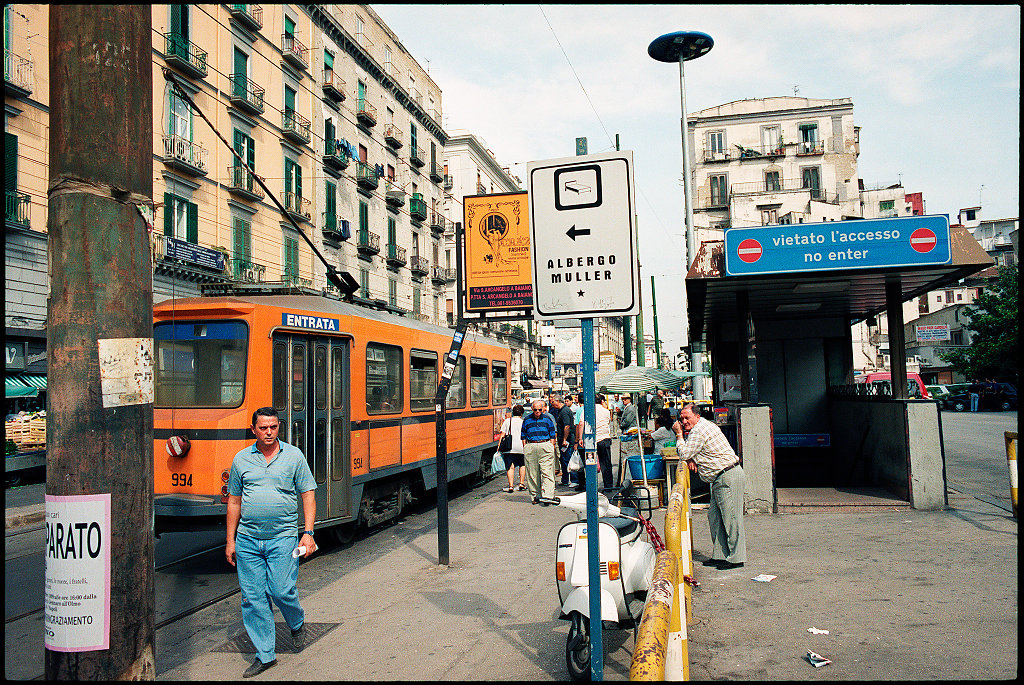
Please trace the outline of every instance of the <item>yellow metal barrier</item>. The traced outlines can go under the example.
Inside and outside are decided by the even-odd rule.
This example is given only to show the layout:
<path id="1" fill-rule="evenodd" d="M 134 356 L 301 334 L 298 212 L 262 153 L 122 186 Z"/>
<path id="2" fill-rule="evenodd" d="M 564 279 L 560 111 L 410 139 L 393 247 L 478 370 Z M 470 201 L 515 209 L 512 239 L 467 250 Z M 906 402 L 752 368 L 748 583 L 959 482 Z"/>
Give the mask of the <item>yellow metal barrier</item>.
<path id="1" fill-rule="evenodd" d="M 1014 518 L 1018 517 L 1018 487 L 1017 472 L 1016 455 L 1017 433 L 1006 431 L 1004 435 L 1010 482 L 1011 500 Z"/>
<path id="2" fill-rule="evenodd" d="M 647 600 L 639 628 L 630 668 L 630 681 L 661 681 L 666 679 L 666 661 L 670 618 L 674 601 L 675 580 L 678 570 L 677 559 L 672 551 L 666 550 L 658 554 Z"/>

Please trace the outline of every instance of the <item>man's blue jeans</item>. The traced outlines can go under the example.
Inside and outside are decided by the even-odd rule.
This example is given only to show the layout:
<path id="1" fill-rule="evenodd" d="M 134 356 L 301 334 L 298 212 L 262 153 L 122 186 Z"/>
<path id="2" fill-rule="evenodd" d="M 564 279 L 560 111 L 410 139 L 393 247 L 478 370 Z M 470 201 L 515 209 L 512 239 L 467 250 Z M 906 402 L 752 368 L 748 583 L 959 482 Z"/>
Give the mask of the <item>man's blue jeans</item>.
<path id="1" fill-rule="evenodd" d="M 267 540 L 262 540 L 238 534 L 236 538 L 236 562 L 242 598 L 242 615 L 243 623 L 261 662 L 268 663 L 276 658 L 275 649 L 275 627 L 272 600 L 279 608 L 289 628 L 295 630 L 301 627 L 304 621 L 304 611 L 299 603 L 296 585 L 299 561 L 290 555 L 298 543 L 295 534 Z"/>
<path id="2" fill-rule="evenodd" d="M 970 401 L 971 412 L 977 412 L 979 405 L 980 395 L 976 393 L 969 393 Z"/>

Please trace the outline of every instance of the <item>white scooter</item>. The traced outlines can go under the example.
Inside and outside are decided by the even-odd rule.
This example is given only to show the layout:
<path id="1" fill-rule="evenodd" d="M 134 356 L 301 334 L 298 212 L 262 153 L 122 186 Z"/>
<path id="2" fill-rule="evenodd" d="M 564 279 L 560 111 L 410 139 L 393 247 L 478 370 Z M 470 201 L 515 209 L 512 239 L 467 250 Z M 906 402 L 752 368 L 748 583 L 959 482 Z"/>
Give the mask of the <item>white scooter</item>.
<path id="1" fill-rule="evenodd" d="M 635 632 L 640 620 L 653 573 L 656 554 L 653 545 L 647 539 L 636 508 L 612 506 L 604 494 L 598 494 L 598 524 L 601 585 L 601 610 L 602 628 L 615 629 L 633 628 Z M 577 495 L 539 500 L 574 510 L 581 519 L 563 525 L 558 532 L 555 571 L 561 609 L 560 619 L 571 621 L 565 649 L 568 673 L 574 681 L 590 680 L 590 605 L 588 537 L 586 517 L 586 492 Z"/>

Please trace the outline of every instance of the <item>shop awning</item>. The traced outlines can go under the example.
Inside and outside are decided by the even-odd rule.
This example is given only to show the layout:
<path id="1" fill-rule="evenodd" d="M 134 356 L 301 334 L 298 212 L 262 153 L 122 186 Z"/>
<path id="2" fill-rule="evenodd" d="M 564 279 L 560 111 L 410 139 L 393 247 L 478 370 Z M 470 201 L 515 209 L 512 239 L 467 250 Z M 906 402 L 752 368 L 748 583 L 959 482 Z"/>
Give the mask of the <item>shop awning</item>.
<path id="1" fill-rule="evenodd" d="M 29 397 L 38 397 L 38 388 L 30 386 L 22 381 L 19 376 L 11 376 L 9 375 L 5 377 L 5 398 L 9 399 Z"/>
<path id="2" fill-rule="evenodd" d="M 47 390 L 47 376 L 38 374 L 21 374 L 20 379 L 29 386 L 41 390 Z"/>

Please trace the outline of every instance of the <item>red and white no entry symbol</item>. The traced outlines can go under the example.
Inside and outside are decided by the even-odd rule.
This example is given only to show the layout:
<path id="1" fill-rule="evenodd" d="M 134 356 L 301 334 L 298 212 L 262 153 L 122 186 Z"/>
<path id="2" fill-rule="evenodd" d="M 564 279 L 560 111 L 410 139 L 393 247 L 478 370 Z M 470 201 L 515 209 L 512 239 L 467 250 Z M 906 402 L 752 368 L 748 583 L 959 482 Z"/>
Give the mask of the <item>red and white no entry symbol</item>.
<path id="1" fill-rule="evenodd" d="M 762 246 L 757 240 L 749 238 L 740 242 L 737 248 L 737 252 L 739 259 L 746 263 L 752 263 L 757 261 L 762 255 Z"/>
<path id="2" fill-rule="evenodd" d="M 910 237 L 910 243 L 912 248 L 919 253 L 926 253 L 932 250 L 937 244 L 937 239 L 935 234 L 931 229 L 925 228 L 919 228 L 912 233 Z"/>

